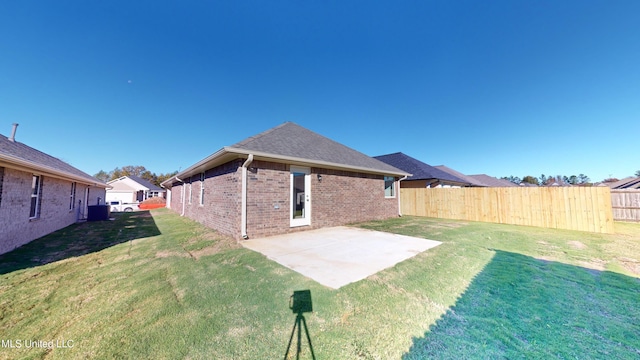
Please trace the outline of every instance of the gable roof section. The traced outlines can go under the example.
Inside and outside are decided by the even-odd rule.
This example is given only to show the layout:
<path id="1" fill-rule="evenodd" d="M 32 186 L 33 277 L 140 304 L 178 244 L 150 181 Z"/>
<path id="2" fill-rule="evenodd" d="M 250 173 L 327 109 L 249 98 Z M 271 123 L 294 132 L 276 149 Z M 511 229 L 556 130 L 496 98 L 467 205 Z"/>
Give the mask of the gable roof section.
<path id="1" fill-rule="evenodd" d="M 140 190 L 161 191 L 165 190 L 151 183 L 147 180 L 133 175 L 127 175 L 129 176 L 124 176 L 114 180 L 109 181 L 107 184 L 113 186 L 115 188 L 119 188 L 118 183 L 123 183 L 125 188 L 129 188 L 136 191 Z M 132 187 L 131 182 L 132 182 L 139 186 Z M 125 184 L 126 179 L 130 181 Z"/>
<path id="2" fill-rule="evenodd" d="M 472 177 L 463 174 L 446 166 L 442 165 L 438 165 L 440 166 L 435 166 L 435 168 L 455 176 L 474 186 L 486 187 L 487 185 L 484 184 L 480 182 L 476 179 Z"/>
<path id="3" fill-rule="evenodd" d="M 163 191 L 165 190 L 157 186 L 145 179 L 141 178 L 140 177 L 131 175 L 129 178 L 141 185 L 152 191 Z"/>
<path id="4" fill-rule="evenodd" d="M 517 187 L 520 186 L 507 180 L 495 178 L 485 174 L 479 174 L 477 175 L 470 175 L 468 176 L 475 179 L 484 185 L 490 187 Z"/>
<path id="5" fill-rule="evenodd" d="M 291 122 L 287 122 L 281 125 L 232 145 L 228 149 L 240 149 L 256 153 L 270 154 L 278 157 L 302 159 L 320 164 L 342 165 L 351 168 L 355 168 L 406 175 L 403 171 L 348 147 Z"/>
<path id="6" fill-rule="evenodd" d="M 401 169 L 414 175 L 412 175 L 405 180 L 423 180 L 436 179 L 464 185 L 470 184 L 462 179 L 434 167 L 421 161 L 400 152 L 390 154 L 377 156 L 373 157 L 399 169 Z"/>
<path id="7" fill-rule="evenodd" d="M 291 122 L 287 122 L 232 145 L 224 147 L 208 157 L 180 172 L 174 177 L 164 182 L 163 185 L 172 182 L 175 177 L 180 178 L 190 176 L 238 158 L 245 158 L 250 154 L 254 154 L 254 160 L 263 160 L 318 167 L 360 172 L 399 176 L 411 175 L 404 171 L 373 158 Z"/>
<path id="8" fill-rule="evenodd" d="M 0 135 L 0 166 L 4 166 L 20 170 L 33 172 L 82 183 L 96 186 L 106 188 L 106 184 L 59 159 L 19 142 L 15 141 L 10 141 L 5 135 Z"/>

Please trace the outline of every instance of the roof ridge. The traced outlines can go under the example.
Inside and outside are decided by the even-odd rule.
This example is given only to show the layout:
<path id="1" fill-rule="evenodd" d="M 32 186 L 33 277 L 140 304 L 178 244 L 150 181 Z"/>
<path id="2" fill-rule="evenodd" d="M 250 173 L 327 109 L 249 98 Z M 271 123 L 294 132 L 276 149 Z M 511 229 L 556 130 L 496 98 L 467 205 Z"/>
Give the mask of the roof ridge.
<path id="1" fill-rule="evenodd" d="M 243 146 L 248 144 L 261 138 L 266 135 L 275 131 L 285 126 L 286 125 L 291 124 L 300 126 L 296 124 L 288 121 L 283 123 L 279 125 L 268 129 L 262 132 L 244 139 L 230 146 L 230 147 L 234 147 Z"/>
<path id="2" fill-rule="evenodd" d="M 321 134 L 306 128 L 293 122 L 286 122 L 232 145 L 224 148 L 227 152 L 239 149 L 255 151 L 281 156 L 298 157 L 314 161 L 319 161 L 371 169 L 386 172 L 395 172 L 402 171 L 368 155 Z"/>

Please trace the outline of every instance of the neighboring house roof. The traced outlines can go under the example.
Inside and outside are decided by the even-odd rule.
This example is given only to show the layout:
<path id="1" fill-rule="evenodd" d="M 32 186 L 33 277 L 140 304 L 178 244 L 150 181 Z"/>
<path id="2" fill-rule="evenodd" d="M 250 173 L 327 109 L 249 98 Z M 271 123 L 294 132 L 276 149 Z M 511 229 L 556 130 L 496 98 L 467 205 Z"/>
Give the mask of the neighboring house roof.
<path id="1" fill-rule="evenodd" d="M 17 141 L 11 141 L 5 135 L 0 135 L 0 166 L 4 166 L 18 169 L 24 171 L 29 171 L 64 179 L 67 180 L 105 188 L 108 186 L 100 180 L 91 176 L 59 159 Z"/>
<path id="2" fill-rule="evenodd" d="M 250 154 L 254 155 L 254 160 L 263 160 L 289 163 L 299 165 L 305 165 L 342 170 L 400 176 L 410 175 L 410 174 L 309 130 L 291 122 L 287 122 L 232 145 L 224 147 L 208 157 L 180 172 L 174 177 L 162 183 L 169 184 L 173 179 L 189 176 L 206 170 L 214 166 L 220 165 L 237 158 L 245 158 Z"/>
<path id="3" fill-rule="evenodd" d="M 521 182 L 519 185 L 519 186 L 524 187 L 539 187 L 539 185 L 534 184 L 525 182 Z"/>
<path id="4" fill-rule="evenodd" d="M 165 191 L 165 190 L 151 183 L 147 180 L 133 175 L 124 176 L 114 180 L 107 182 L 107 184 L 112 186 L 115 190 L 123 190 L 130 189 L 134 191 L 144 190 L 155 191 Z M 120 184 L 125 185 L 120 187 Z"/>
<path id="5" fill-rule="evenodd" d="M 606 185 L 610 187 L 612 189 L 640 189 L 640 177 L 628 177 L 623 179 L 616 182 L 610 183 L 606 183 Z"/>
<path id="6" fill-rule="evenodd" d="M 463 174 L 446 166 L 442 165 L 438 165 L 440 166 L 435 166 L 435 168 L 455 176 L 474 186 L 486 187 L 487 185 L 484 184 L 472 177 Z"/>
<path id="7" fill-rule="evenodd" d="M 412 174 L 412 175 L 405 180 L 427 180 L 436 179 L 462 185 L 468 185 L 469 183 L 462 179 L 449 173 L 443 171 L 421 161 L 400 152 L 390 154 L 377 156 L 373 157 L 399 169 L 401 169 Z"/>
<path id="8" fill-rule="evenodd" d="M 154 191 L 163 191 L 165 190 L 161 188 L 152 183 L 145 179 L 141 178 L 137 176 L 130 175 L 129 178 L 133 180 L 139 184 L 147 188 L 147 190 Z"/>
<path id="9" fill-rule="evenodd" d="M 476 175 L 469 175 L 470 177 L 475 179 L 484 185 L 490 187 L 518 187 L 519 185 L 504 179 L 500 179 L 484 174 L 478 174 Z"/>

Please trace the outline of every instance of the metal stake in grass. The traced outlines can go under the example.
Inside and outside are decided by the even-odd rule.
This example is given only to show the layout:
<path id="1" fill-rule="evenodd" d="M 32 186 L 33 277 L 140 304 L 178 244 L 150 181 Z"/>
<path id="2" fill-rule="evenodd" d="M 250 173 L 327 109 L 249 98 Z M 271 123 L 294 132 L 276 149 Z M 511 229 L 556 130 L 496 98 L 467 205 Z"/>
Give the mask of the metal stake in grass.
<path id="1" fill-rule="evenodd" d="M 303 314 L 306 312 L 312 312 L 312 302 L 310 290 L 303 290 L 299 291 L 294 291 L 293 295 L 290 298 L 289 308 L 296 314 L 296 318 L 284 358 L 284 360 L 287 360 L 292 341 L 297 328 L 298 329 L 297 336 L 297 346 L 296 359 L 300 359 L 301 347 L 301 322 L 304 327 L 309 347 L 312 355 L 312 359 L 316 360 L 314 352 L 305 318 Z"/>

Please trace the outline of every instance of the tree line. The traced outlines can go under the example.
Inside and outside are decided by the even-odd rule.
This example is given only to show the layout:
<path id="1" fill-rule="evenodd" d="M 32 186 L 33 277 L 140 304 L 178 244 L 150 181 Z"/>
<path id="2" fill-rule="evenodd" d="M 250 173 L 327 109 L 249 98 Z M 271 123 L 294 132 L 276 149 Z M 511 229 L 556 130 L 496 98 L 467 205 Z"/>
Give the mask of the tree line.
<path id="1" fill-rule="evenodd" d="M 526 183 L 533 184 L 540 186 L 549 186 L 555 183 L 559 185 L 566 185 L 589 186 L 593 185 L 589 177 L 583 174 L 567 176 L 563 175 L 549 176 L 543 174 L 538 177 L 528 175 L 522 178 L 512 175 L 503 177 L 501 178 L 512 182 L 516 184 Z M 619 179 L 610 177 L 601 181 L 605 183 L 619 181 Z M 640 169 L 633 174 L 637 177 L 640 177 Z"/>
<path id="2" fill-rule="evenodd" d="M 589 177 L 583 174 L 566 176 L 566 175 L 547 176 L 544 174 L 542 174 L 538 177 L 528 175 L 521 178 L 514 176 L 508 176 L 501 178 L 510 181 L 516 184 L 527 183 L 536 185 L 541 186 L 550 186 L 554 184 L 561 185 L 568 185 L 589 186 L 593 185 Z"/>
<path id="3" fill-rule="evenodd" d="M 163 173 L 157 174 L 150 171 L 143 166 L 139 166 L 127 165 L 129 166 L 118 167 L 108 172 L 101 170 L 93 176 L 94 177 L 105 182 L 117 179 L 124 176 L 136 176 L 146 180 L 159 187 L 161 183 L 166 180 L 177 174 L 177 171 L 169 173 Z"/>

